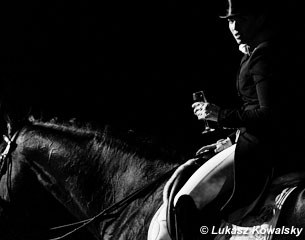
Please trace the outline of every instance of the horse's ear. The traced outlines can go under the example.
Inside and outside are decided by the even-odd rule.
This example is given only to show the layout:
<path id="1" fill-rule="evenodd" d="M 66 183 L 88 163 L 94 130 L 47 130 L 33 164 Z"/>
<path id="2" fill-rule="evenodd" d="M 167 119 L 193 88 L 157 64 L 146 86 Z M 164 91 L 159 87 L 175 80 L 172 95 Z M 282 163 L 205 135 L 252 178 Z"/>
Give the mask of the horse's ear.
<path id="1" fill-rule="evenodd" d="M 8 134 L 9 137 L 14 134 L 15 130 L 16 131 L 24 125 L 24 123 L 29 121 L 31 109 L 30 111 L 20 114 L 20 112 L 17 113 L 13 112 L 6 112 L 6 110 L 3 114 L 3 119 L 2 117 L 4 123 L 1 123 L 1 128 L 3 127 L 6 130 L 0 130 L 4 133 Z M 6 129 L 5 128 L 6 125 Z"/>
<path id="2" fill-rule="evenodd" d="M 1 135 L 5 135 L 10 136 L 12 127 L 11 120 L 11 119 L 7 113 L 2 113 L 1 116 L 0 125 L 1 123 Z"/>
<path id="3" fill-rule="evenodd" d="M 8 115 L 10 114 L 4 113 L 4 116 L 3 116 L 5 123 L 6 127 L 5 132 L 9 138 L 13 133 L 13 124 L 14 126 L 12 118 Z"/>

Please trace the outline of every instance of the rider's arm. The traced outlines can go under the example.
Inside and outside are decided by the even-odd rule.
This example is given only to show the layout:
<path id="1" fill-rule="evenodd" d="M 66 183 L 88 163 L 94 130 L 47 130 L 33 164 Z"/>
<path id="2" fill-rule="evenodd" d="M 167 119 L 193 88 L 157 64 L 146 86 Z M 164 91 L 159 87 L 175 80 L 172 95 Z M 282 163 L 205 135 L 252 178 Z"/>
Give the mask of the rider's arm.
<path id="1" fill-rule="evenodd" d="M 254 56 L 251 62 L 250 69 L 250 73 L 254 81 L 257 96 L 258 100 L 257 107 L 250 109 L 245 105 L 236 108 L 228 109 L 220 109 L 218 117 L 218 122 L 220 126 L 231 127 L 253 127 L 255 128 L 264 127 L 264 125 L 268 124 L 270 119 L 270 112 L 272 108 L 272 104 L 271 100 L 272 96 L 271 92 L 274 79 L 272 77 L 272 70 L 268 62 L 268 58 L 263 55 L 258 53 L 257 56 Z"/>

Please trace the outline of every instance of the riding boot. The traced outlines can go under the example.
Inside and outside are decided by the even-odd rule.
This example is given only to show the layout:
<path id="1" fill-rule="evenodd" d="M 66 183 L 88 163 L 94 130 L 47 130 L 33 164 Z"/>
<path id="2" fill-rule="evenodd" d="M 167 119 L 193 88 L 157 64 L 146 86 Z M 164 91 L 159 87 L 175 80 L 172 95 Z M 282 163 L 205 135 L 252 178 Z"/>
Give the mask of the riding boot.
<path id="1" fill-rule="evenodd" d="M 219 202 L 214 201 L 209 204 L 201 210 L 197 209 L 196 205 L 191 197 L 187 195 L 182 195 L 179 199 L 175 207 L 176 232 L 174 240 L 194 240 L 198 239 L 211 240 L 215 237 L 211 232 L 213 228 L 218 229 L 221 223 L 221 217 L 219 207 L 220 207 Z M 200 228 L 205 228 L 209 230 L 203 233 Z"/>
<path id="2" fill-rule="evenodd" d="M 177 202 L 175 208 L 175 217 L 176 225 L 175 223 L 176 229 L 175 236 L 174 240 L 193 240 L 197 239 L 199 231 L 199 212 L 195 205 L 194 201 L 193 200 L 190 196 L 186 195 L 182 195 Z"/>

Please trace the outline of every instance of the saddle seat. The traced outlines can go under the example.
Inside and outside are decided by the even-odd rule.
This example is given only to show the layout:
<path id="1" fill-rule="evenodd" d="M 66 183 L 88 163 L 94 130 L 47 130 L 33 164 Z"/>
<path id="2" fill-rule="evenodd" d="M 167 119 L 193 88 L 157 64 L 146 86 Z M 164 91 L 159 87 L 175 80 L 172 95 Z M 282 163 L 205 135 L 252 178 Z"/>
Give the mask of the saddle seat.
<path id="1" fill-rule="evenodd" d="M 271 226 L 275 227 L 282 206 L 289 195 L 296 187 L 305 183 L 305 172 L 293 172 L 276 177 L 265 184 L 266 188 L 262 189 L 259 198 L 254 201 L 248 209 L 242 208 L 228 214 L 222 222 L 220 226 L 236 226 L 251 227 L 260 225 L 267 223 Z M 169 234 L 172 240 L 176 240 L 191 239 L 194 231 L 198 234 L 200 226 L 196 222 L 200 217 L 195 205 L 190 196 L 184 195 L 180 196 L 175 205 L 175 197 L 181 188 L 193 173 L 199 168 L 202 163 L 198 161 L 186 168 L 178 174 L 168 190 L 169 194 L 167 208 L 167 226 Z M 216 239 L 228 239 L 228 236 L 225 237 L 220 235 Z M 209 220 L 211 220 L 211 224 L 215 224 L 211 218 L 209 214 Z M 216 208 L 208 210 L 213 211 L 214 216 Z M 191 228 L 184 226 L 186 225 L 191 225 Z M 246 212 L 246 215 L 240 214 Z M 240 216 L 244 216 L 241 219 Z M 220 215 L 214 217 L 219 217 Z"/>

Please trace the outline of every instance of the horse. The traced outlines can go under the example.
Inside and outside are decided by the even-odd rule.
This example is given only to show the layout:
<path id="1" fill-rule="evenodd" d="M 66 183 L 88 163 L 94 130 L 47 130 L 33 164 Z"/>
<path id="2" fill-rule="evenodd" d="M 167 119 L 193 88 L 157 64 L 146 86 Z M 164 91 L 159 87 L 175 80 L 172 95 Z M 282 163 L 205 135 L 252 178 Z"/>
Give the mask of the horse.
<path id="1" fill-rule="evenodd" d="M 78 127 L 74 124 L 66 123 L 55 123 L 51 121 L 42 121 L 31 119 L 1 144 L 2 153 L 0 179 L 0 239 L 103 239 L 146 239 L 149 225 L 154 213 L 162 203 L 162 192 L 164 184 L 172 171 L 183 161 L 183 157 L 175 151 L 171 151 L 150 139 L 136 136 L 131 132 L 123 135 L 120 131 L 110 130 L 109 126 L 102 129 L 97 129 L 87 126 Z M 77 220 L 81 222 L 59 228 L 55 227 L 67 224 Z M 83 232 L 78 230 L 86 228 Z"/>
<path id="2" fill-rule="evenodd" d="M 107 127 L 101 130 L 88 127 L 78 127 L 74 125 L 41 121 L 32 119 L 5 138 L 5 142 L 1 144 L 2 153 L 0 164 L 0 238 L 5 240 L 30 239 L 39 240 L 50 239 L 82 239 L 127 240 L 131 239 L 146 240 L 149 225 L 155 213 L 162 203 L 163 199 L 163 188 L 167 180 L 184 161 L 184 157 L 174 152 L 168 151 L 149 141 L 110 131 Z M 305 190 L 301 183 L 296 188 L 287 198 L 278 218 L 277 226 L 296 227 L 303 228 L 305 224 L 304 206 Z M 276 234 L 273 239 L 280 240 L 295 239 L 295 235 L 283 234 Z M 207 239 L 211 236 L 201 234 L 198 227 L 198 239 Z M 298 238 L 302 240 L 305 236 L 303 230 Z M 211 237 L 216 238 L 222 235 L 218 234 Z"/>

